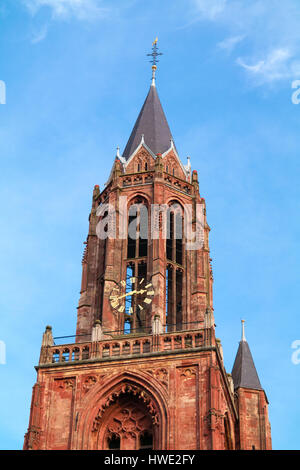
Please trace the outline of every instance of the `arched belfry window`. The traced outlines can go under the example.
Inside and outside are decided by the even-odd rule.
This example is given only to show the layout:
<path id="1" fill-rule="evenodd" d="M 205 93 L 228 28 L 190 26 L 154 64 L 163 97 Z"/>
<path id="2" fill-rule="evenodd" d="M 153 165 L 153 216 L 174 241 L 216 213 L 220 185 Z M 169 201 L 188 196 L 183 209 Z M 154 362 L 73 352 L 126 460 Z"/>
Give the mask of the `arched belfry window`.
<path id="1" fill-rule="evenodd" d="M 141 304 L 144 308 L 144 298 L 143 293 L 135 295 L 129 295 L 125 297 L 125 309 L 123 319 L 124 322 L 122 326 L 123 332 L 124 334 L 128 334 L 145 332 L 147 327 L 146 310 L 140 308 Z M 127 264 L 126 273 L 126 279 L 125 294 L 127 294 L 133 290 L 139 290 L 139 288 L 145 286 L 147 277 L 147 263 L 141 259 L 136 261 L 132 261 Z"/>
<path id="2" fill-rule="evenodd" d="M 183 275 L 184 271 L 183 262 L 183 229 L 184 225 L 183 210 L 180 204 L 173 200 L 169 205 L 167 212 L 167 228 L 166 251 L 166 257 L 167 261 L 166 270 L 166 318 L 167 330 L 170 331 L 181 330 L 183 327 L 183 313 L 182 309 L 183 303 Z"/>
<path id="3" fill-rule="evenodd" d="M 184 226 L 183 211 L 181 205 L 174 201 L 169 204 L 167 211 L 167 228 L 166 251 L 166 256 L 168 261 L 181 265 L 182 265 L 183 261 L 183 230 Z"/>
<path id="4" fill-rule="evenodd" d="M 128 212 L 128 226 L 127 230 L 128 234 L 127 253 L 127 258 L 136 258 L 147 257 L 148 247 L 148 208 L 145 200 L 138 196 L 130 206 Z"/>
<path id="5" fill-rule="evenodd" d="M 141 196 L 137 196 L 132 202 L 128 210 L 128 228 L 127 251 L 126 280 L 126 293 L 136 289 L 135 287 L 140 285 L 142 286 L 146 284 L 147 276 L 148 235 L 149 228 L 148 225 L 148 208 L 147 201 Z M 132 296 L 130 295 L 126 296 L 125 303 L 124 325 L 122 326 L 124 334 L 136 333 L 145 331 L 146 325 L 146 309 L 141 310 L 140 305 L 145 303 L 140 294 Z"/>
<path id="6" fill-rule="evenodd" d="M 104 282 L 103 275 L 105 271 L 107 252 L 107 241 L 109 225 L 110 221 L 109 214 L 108 210 L 105 210 L 99 217 L 99 223 L 103 224 L 103 236 L 98 236 L 99 244 L 99 250 L 101 254 L 100 258 L 101 260 L 100 271 L 100 275 L 98 279 L 98 292 L 97 301 L 98 319 L 102 320 L 103 307 L 104 291 Z M 82 290 L 86 289 L 87 285 L 87 275 L 83 277 L 84 285 Z M 88 247 L 86 247 L 85 257 L 88 253 Z"/>

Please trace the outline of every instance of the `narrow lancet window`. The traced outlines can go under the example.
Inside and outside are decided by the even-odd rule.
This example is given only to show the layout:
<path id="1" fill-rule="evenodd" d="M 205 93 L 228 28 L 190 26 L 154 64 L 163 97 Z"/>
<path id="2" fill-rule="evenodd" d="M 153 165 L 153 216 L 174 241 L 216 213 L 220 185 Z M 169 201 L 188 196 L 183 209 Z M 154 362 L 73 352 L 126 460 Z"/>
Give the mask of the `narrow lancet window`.
<path id="1" fill-rule="evenodd" d="M 181 206 L 176 202 L 171 203 L 167 213 L 167 229 L 166 252 L 167 265 L 166 270 L 166 322 L 168 331 L 174 331 L 184 329 L 183 310 L 183 241 L 183 211 Z"/>
<path id="2" fill-rule="evenodd" d="M 139 258 L 147 257 L 148 251 L 148 211 L 147 206 L 143 203 L 138 202 L 130 206 L 129 210 L 128 223 L 128 231 L 127 254 L 128 259 L 140 257 Z"/>

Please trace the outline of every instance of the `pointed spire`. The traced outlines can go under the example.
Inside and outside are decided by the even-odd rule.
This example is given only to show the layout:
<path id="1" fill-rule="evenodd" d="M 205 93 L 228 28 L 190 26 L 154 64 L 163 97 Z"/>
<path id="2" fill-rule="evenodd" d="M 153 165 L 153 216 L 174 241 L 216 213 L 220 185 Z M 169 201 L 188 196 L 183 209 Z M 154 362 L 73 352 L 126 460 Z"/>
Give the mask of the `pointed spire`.
<path id="1" fill-rule="evenodd" d="M 163 153 L 173 146 L 175 149 L 174 141 L 168 124 L 156 89 L 155 80 L 155 74 L 157 69 L 158 57 L 163 54 L 158 51 L 157 43 L 158 39 L 157 37 L 152 44 L 152 53 L 146 55 L 151 57 L 152 69 L 152 80 L 149 92 L 144 103 L 133 129 L 123 153 L 123 158 L 127 161 L 141 143 L 141 141 L 151 150 L 154 155 L 158 153 Z"/>
<path id="2" fill-rule="evenodd" d="M 154 155 L 158 153 L 163 153 L 171 147 L 171 140 L 174 146 L 174 141 L 165 115 L 155 86 L 150 86 L 150 89 L 134 126 L 126 146 L 123 153 L 123 158 L 127 161 L 140 144 L 143 136 L 144 142 Z"/>
<path id="3" fill-rule="evenodd" d="M 263 390 L 256 370 L 251 352 L 248 344 L 245 337 L 244 320 L 242 320 L 242 336 L 237 353 L 232 371 L 232 376 L 235 390 L 236 389 L 241 387 L 244 388 L 259 390 Z"/>

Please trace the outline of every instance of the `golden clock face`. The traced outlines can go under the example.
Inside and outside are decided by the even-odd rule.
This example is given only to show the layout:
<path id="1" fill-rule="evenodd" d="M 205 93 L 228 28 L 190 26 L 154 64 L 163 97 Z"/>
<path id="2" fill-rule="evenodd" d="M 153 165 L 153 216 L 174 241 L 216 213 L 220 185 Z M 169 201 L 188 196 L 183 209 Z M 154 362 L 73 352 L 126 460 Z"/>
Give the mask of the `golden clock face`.
<path id="1" fill-rule="evenodd" d="M 112 289 L 109 297 L 111 306 L 113 309 L 121 314 L 127 315 L 138 314 L 148 307 L 152 302 L 155 293 L 152 283 L 144 278 L 131 277 L 126 280 L 122 280 L 117 286 Z"/>

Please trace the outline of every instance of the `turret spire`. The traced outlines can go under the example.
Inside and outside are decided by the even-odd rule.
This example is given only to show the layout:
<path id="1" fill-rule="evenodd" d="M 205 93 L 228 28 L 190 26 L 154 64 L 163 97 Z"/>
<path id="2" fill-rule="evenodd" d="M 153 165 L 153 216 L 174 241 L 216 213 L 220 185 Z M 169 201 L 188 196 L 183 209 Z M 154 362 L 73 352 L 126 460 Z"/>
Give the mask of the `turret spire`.
<path id="1" fill-rule="evenodd" d="M 232 376 L 234 384 L 234 388 L 236 389 L 240 387 L 259 390 L 263 390 L 256 370 L 251 352 L 248 344 L 245 337 L 244 320 L 242 320 L 242 336 L 237 353 L 232 371 Z"/>

